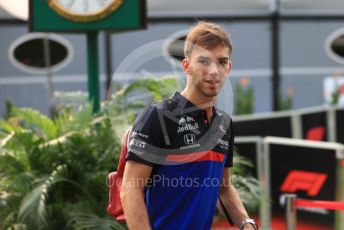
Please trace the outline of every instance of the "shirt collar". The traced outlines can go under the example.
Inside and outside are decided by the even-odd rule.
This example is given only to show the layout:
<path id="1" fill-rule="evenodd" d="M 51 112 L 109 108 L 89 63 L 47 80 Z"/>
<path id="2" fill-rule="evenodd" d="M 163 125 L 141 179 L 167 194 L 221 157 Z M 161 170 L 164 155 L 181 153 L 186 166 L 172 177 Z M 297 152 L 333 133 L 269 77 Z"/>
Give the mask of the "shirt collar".
<path id="1" fill-rule="evenodd" d="M 178 107 L 185 111 L 185 113 L 189 113 L 195 115 L 200 115 L 200 114 L 204 115 L 206 112 L 206 111 L 199 108 L 190 101 L 186 99 L 183 95 L 180 94 L 180 92 L 175 92 L 173 96 L 172 95 L 172 100 L 176 103 L 177 107 Z M 213 110 L 213 112 L 214 116 L 217 112 L 217 110 L 214 105 L 212 108 Z"/>

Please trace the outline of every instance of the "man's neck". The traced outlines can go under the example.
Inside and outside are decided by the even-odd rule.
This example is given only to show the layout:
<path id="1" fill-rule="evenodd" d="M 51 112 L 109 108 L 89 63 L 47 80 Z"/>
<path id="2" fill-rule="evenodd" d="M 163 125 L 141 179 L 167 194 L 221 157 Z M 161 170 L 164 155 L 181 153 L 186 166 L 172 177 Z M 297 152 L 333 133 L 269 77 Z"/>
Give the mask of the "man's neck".
<path id="1" fill-rule="evenodd" d="M 206 111 L 209 122 L 210 121 L 213 114 L 213 108 L 215 100 L 215 97 L 207 97 L 203 95 L 200 95 L 193 90 L 190 94 L 190 90 L 184 89 L 181 93 L 185 98 L 194 104 L 198 108 Z"/>

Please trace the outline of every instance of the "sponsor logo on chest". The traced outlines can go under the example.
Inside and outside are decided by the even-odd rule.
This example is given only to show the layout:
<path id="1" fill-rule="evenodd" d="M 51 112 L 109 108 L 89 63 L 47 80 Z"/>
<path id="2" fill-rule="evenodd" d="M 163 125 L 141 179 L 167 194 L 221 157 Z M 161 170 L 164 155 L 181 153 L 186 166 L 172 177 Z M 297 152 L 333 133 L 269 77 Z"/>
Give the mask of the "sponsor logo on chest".
<path id="1" fill-rule="evenodd" d="M 229 142 L 225 140 L 219 139 L 218 140 L 218 144 L 228 147 L 229 147 Z"/>
<path id="2" fill-rule="evenodd" d="M 219 139 L 218 140 L 218 144 L 219 144 L 221 148 L 228 150 L 229 146 L 229 142 L 225 140 Z"/>
<path id="3" fill-rule="evenodd" d="M 184 140 L 185 144 L 190 145 L 190 144 L 194 144 L 196 140 L 196 138 L 195 134 L 188 134 L 184 135 Z"/>
<path id="4" fill-rule="evenodd" d="M 199 125 L 198 123 L 194 123 L 192 124 L 188 123 L 186 124 L 185 124 L 181 126 L 179 126 L 177 132 L 178 134 L 183 132 L 186 131 L 190 131 L 197 130 L 199 129 Z"/>

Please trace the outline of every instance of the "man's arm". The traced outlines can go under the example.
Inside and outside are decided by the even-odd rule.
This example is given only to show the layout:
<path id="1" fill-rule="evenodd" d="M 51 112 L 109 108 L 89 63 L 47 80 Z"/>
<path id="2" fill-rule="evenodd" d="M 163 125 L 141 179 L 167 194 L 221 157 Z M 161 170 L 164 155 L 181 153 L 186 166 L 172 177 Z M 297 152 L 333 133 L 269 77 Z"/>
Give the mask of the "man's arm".
<path id="1" fill-rule="evenodd" d="M 126 219 L 129 229 L 134 230 L 138 229 L 147 230 L 151 229 L 150 227 L 148 215 L 144 199 L 143 192 L 145 186 L 148 178 L 150 177 L 152 171 L 152 167 L 144 164 L 129 160 L 126 163 L 120 196 Z"/>
<path id="2" fill-rule="evenodd" d="M 230 170 L 229 168 L 225 168 L 223 172 L 223 178 L 222 183 L 220 189 L 220 198 L 226 210 L 236 226 L 240 226 L 240 225 L 244 220 L 249 218 L 249 217 L 238 194 L 238 193 L 231 182 L 230 175 Z M 254 229 L 254 227 L 250 224 L 246 224 L 243 229 L 248 230 Z"/>

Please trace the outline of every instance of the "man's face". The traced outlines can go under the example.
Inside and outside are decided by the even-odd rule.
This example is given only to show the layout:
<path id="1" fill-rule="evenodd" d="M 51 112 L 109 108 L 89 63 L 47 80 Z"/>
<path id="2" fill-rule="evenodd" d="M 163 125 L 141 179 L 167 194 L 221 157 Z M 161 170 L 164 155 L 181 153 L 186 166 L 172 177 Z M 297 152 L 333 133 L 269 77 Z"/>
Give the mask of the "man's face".
<path id="1" fill-rule="evenodd" d="M 194 93 L 200 94 L 207 97 L 214 97 L 218 95 L 223 86 L 225 80 L 231 68 L 231 64 L 229 54 L 229 48 L 222 46 L 218 46 L 212 49 L 208 49 L 208 50 L 198 46 L 194 46 L 190 59 L 184 59 L 183 64 L 184 71 L 188 74 L 189 80 L 192 85 L 193 90 L 197 91 Z"/>

